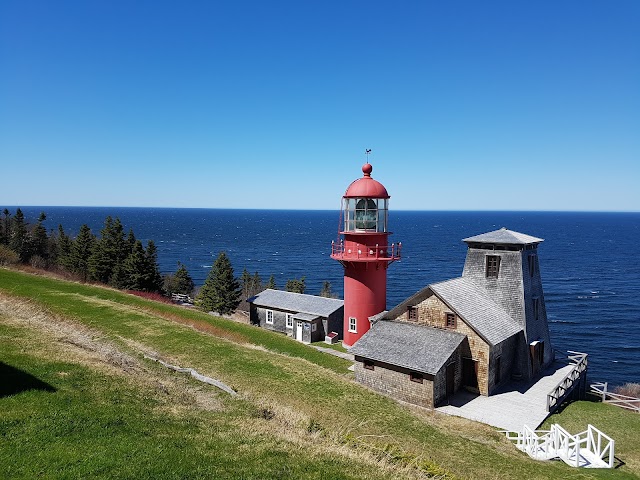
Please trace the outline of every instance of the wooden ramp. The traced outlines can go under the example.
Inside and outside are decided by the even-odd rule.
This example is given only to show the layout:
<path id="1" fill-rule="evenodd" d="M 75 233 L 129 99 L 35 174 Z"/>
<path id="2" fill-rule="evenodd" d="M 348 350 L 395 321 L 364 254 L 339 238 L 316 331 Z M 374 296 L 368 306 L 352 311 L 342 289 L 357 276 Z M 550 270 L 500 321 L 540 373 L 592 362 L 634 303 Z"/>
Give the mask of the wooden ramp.
<path id="1" fill-rule="evenodd" d="M 519 432 L 527 425 L 537 428 L 549 415 L 547 409 L 549 393 L 573 371 L 574 365 L 556 363 L 548 369 L 536 381 L 531 383 L 516 382 L 505 385 L 499 392 L 488 397 L 461 391 L 452 397 L 448 405 L 436 408 L 436 411 L 466 418 L 497 427 L 503 430 Z"/>
<path id="2" fill-rule="evenodd" d="M 553 424 L 550 430 L 533 430 L 526 426 L 519 432 L 506 432 L 507 438 L 515 443 L 517 448 L 526 453 L 531 457 L 537 460 L 543 460 L 560 459 L 572 467 L 595 468 L 613 468 L 615 441 L 609 437 L 595 427 L 591 425 L 584 431 L 573 436 L 559 425 Z"/>

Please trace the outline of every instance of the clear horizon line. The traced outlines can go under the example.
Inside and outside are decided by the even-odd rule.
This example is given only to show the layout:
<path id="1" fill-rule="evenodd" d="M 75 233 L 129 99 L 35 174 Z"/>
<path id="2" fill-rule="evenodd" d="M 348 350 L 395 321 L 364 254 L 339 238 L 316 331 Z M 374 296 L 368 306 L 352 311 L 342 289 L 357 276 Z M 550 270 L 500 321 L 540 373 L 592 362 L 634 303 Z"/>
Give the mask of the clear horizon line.
<path id="1" fill-rule="evenodd" d="M 195 207 L 153 206 L 139 206 L 135 205 L 131 206 L 113 205 L 37 205 L 2 205 L 0 208 L 14 209 L 19 208 L 105 208 L 138 209 L 209 210 L 228 210 L 251 211 L 292 211 L 339 212 L 341 209 L 315 208 L 310 209 L 300 208 L 262 208 L 240 207 Z M 587 209 L 581 210 L 549 209 L 536 210 L 532 209 L 403 209 L 390 209 L 389 212 L 462 212 L 469 213 L 473 212 L 484 213 L 500 212 L 525 213 L 640 213 L 640 210 L 591 210 Z"/>

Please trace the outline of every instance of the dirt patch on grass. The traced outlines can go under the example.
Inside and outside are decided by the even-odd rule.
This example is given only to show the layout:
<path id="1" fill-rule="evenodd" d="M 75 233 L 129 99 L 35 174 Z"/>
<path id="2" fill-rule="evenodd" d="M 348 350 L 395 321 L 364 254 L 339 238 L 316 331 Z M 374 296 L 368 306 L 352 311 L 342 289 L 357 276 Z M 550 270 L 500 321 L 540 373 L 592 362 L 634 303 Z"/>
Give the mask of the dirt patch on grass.
<path id="1" fill-rule="evenodd" d="M 218 338 L 222 338 L 232 342 L 242 344 L 251 343 L 251 340 L 247 337 L 237 332 L 230 331 L 212 324 L 205 320 L 186 318 L 176 313 L 163 312 L 152 307 L 141 307 L 140 310 L 148 314 L 159 317 L 180 324 L 188 326 L 200 332 L 209 334 Z"/>

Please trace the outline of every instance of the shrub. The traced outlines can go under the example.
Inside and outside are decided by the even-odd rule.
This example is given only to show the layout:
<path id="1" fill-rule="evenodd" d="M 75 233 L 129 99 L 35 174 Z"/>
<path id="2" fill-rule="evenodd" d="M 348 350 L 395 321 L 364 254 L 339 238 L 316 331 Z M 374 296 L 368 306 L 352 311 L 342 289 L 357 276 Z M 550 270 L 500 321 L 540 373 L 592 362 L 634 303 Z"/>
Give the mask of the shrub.
<path id="1" fill-rule="evenodd" d="M 626 383 L 625 385 L 614 387 L 614 393 L 631 397 L 640 398 L 640 383 Z"/>
<path id="2" fill-rule="evenodd" d="M 140 297 L 150 300 L 164 303 L 171 304 L 172 302 L 166 297 L 158 293 L 152 292 L 137 291 L 133 290 L 128 290 L 127 293 Z"/>
<path id="3" fill-rule="evenodd" d="M 16 252 L 4 245 L 0 245 L 0 265 L 11 265 L 19 263 L 19 256 Z"/>
<path id="4" fill-rule="evenodd" d="M 33 268 L 40 269 L 46 269 L 47 267 L 47 263 L 46 259 L 45 259 L 39 255 L 33 255 L 30 260 L 30 264 Z"/>

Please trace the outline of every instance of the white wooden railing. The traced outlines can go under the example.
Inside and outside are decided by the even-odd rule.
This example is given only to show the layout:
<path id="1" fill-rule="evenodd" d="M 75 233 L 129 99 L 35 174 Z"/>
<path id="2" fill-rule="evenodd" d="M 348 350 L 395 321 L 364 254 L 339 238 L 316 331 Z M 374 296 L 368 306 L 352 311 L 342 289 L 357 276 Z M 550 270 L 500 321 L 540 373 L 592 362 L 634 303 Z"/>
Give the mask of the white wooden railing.
<path id="1" fill-rule="evenodd" d="M 602 403 L 608 403 L 640 413 L 640 398 L 633 397 L 609 392 L 607 389 L 609 383 L 606 382 L 602 383 L 594 383 L 590 385 L 591 391 L 601 396 Z"/>
<path id="2" fill-rule="evenodd" d="M 182 294 L 172 293 L 171 297 L 172 301 L 177 302 L 189 303 L 193 304 L 193 298 L 185 294 Z"/>
<path id="3" fill-rule="evenodd" d="M 589 423 L 587 430 L 571 436 L 571 434 L 559 425 L 553 424 L 550 430 L 531 430 L 526 424 L 521 432 L 506 432 L 507 438 L 515 443 L 517 448 L 526 453 L 531 457 L 538 460 L 547 460 L 559 458 L 569 465 L 575 467 L 600 468 L 612 468 L 614 463 L 615 455 L 614 456 L 615 444 L 614 440 Z"/>
<path id="4" fill-rule="evenodd" d="M 571 370 L 551 391 L 547 396 L 547 411 L 551 413 L 562 404 L 564 400 L 580 383 L 586 375 L 588 363 L 587 360 L 588 354 L 573 351 L 569 351 L 568 359 L 574 365 Z"/>

